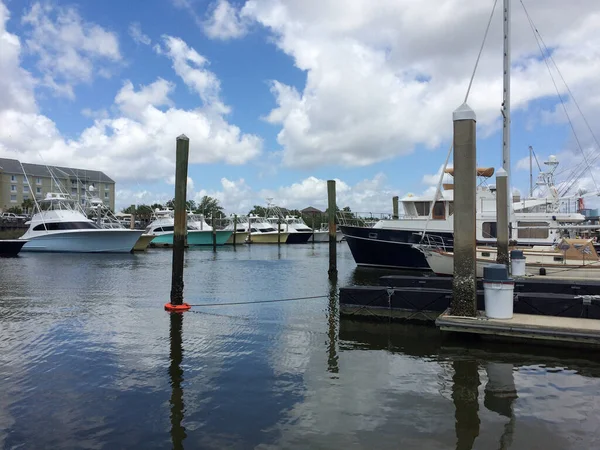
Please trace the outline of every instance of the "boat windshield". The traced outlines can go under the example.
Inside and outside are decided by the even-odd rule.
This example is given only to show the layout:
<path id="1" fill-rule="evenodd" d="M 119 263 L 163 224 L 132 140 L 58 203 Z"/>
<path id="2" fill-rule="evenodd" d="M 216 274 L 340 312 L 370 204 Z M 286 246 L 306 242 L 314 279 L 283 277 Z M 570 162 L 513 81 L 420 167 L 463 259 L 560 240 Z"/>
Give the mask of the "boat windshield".
<path id="1" fill-rule="evenodd" d="M 277 231 L 273 228 L 271 227 L 267 227 L 265 228 L 259 228 L 259 231 L 264 233 L 269 232 L 273 232 Z"/>
<path id="2" fill-rule="evenodd" d="M 40 231 L 44 230 L 48 231 L 61 230 L 88 229 L 100 229 L 100 227 L 94 223 L 90 222 L 52 222 L 36 225 L 33 229 L 33 231 Z"/>

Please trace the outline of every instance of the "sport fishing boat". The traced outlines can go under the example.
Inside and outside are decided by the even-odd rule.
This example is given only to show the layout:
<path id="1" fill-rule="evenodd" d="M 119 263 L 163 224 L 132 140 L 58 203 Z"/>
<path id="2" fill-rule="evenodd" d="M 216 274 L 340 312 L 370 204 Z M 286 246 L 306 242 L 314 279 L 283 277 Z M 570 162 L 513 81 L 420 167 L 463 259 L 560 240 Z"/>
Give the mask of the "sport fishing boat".
<path id="1" fill-rule="evenodd" d="M 302 220 L 294 216 L 288 216 L 282 217 L 270 217 L 265 220 L 272 225 L 276 230 L 279 225 L 281 231 L 289 234 L 286 243 L 289 244 L 298 244 L 307 243 L 312 236 L 313 230 L 306 225 Z"/>
<path id="2" fill-rule="evenodd" d="M 234 235 L 235 237 L 235 244 L 241 244 L 247 242 L 250 227 L 248 222 L 248 218 L 244 216 L 237 216 L 236 220 L 233 215 L 228 218 L 228 223 L 224 229 L 232 232 L 232 234 L 225 244 L 234 244 Z M 234 224 L 235 226 L 235 232 L 234 229 Z"/>
<path id="3" fill-rule="evenodd" d="M 146 229 L 143 233 L 155 236 L 149 246 L 172 246 L 173 242 L 174 228 L 174 216 L 172 210 L 157 210 L 155 213 L 155 219 Z M 213 240 L 212 236 L 213 234 L 212 227 L 205 225 L 204 229 L 199 229 L 194 225 L 188 221 L 187 232 L 187 245 L 191 246 L 206 245 L 213 245 Z M 216 230 L 216 245 L 223 245 L 229 238 L 232 232 L 224 230 Z"/>
<path id="4" fill-rule="evenodd" d="M 75 201 L 67 195 L 60 193 L 48 193 L 44 199 L 40 201 L 38 207 L 39 211 L 26 224 L 30 226 L 27 231 L 20 239 L 26 241 L 21 251 L 32 252 L 65 252 L 88 253 L 130 253 L 143 231 L 120 229 L 103 229 L 87 217 L 75 207 Z"/>
<path id="5" fill-rule="evenodd" d="M 280 232 L 264 219 L 255 215 L 250 215 L 248 218 L 248 222 L 250 227 L 247 242 L 254 244 L 269 244 L 286 243 L 289 238 L 290 234 L 289 232 L 280 231 Z"/>
<path id="6" fill-rule="evenodd" d="M 329 227 L 327 223 L 321 224 L 320 230 L 315 230 L 313 238 L 315 242 L 329 242 Z M 340 242 L 343 240 L 344 236 L 341 230 L 338 228 L 336 231 L 336 242 Z"/>

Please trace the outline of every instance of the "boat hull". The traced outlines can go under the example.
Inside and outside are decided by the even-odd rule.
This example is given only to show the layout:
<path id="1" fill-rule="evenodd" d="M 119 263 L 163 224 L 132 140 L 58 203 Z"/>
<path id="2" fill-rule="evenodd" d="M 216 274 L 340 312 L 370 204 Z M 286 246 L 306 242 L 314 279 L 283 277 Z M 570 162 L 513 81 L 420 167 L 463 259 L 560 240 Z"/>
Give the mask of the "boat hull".
<path id="1" fill-rule="evenodd" d="M 154 235 L 142 234 L 139 238 L 137 242 L 135 244 L 133 250 L 134 252 L 141 251 L 145 251 L 151 242 L 154 238 Z"/>
<path id="2" fill-rule="evenodd" d="M 212 236 L 213 232 L 208 230 L 202 231 L 188 230 L 187 237 L 187 246 L 195 246 L 212 245 L 213 243 Z M 150 244 L 152 246 L 173 246 L 173 232 L 166 232 L 168 233 L 161 234 L 155 237 Z M 216 245 L 224 245 L 231 236 L 232 231 L 218 230 L 216 232 Z"/>
<path id="3" fill-rule="evenodd" d="M 312 236 L 313 233 L 309 232 L 299 232 L 295 233 L 289 233 L 289 235 L 287 239 L 286 244 L 302 244 L 307 243 Z"/>
<path id="4" fill-rule="evenodd" d="M 531 263 L 526 263 L 526 275 L 533 276 L 556 278 L 600 280 L 600 262 L 586 264 L 568 263 L 567 264 Z M 431 250 L 425 251 L 426 259 L 432 271 L 438 275 L 447 276 L 452 276 L 454 268 L 454 259 L 453 254 L 449 253 Z M 493 260 L 476 259 L 476 278 L 482 278 L 485 267 L 496 264 Z M 546 275 L 540 275 L 540 269 L 544 268 Z"/>
<path id="5" fill-rule="evenodd" d="M 236 245 L 239 244 L 244 244 L 248 236 L 248 232 L 236 232 L 235 235 L 235 241 Z M 230 237 L 227 239 L 226 244 L 233 244 L 234 236 L 233 232 Z"/>
<path id="6" fill-rule="evenodd" d="M 114 229 L 103 229 L 99 230 L 87 230 L 83 231 L 50 233 L 30 238 L 25 244 L 21 250 L 25 252 L 53 252 L 76 253 L 130 253 L 141 235 L 143 231 Z"/>
<path id="7" fill-rule="evenodd" d="M 329 235 L 328 231 L 318 231 L 314 232 L 314 242 L 329 242 Z M 341 242 L 344 236 L 342 232 L 338 229 L 336 232 L 336 242 Z M 311 240 L 313 239 L 312 237 Z"/>
<path id="8" fill-rule="evenodd" d="M 422 252 L 412 246 L 422 239 L 416 231 L 386 229 L 365 227 L 340 226 L 341 230 L 346 240 L 357 265 L 364 266 L 395 268 L 409 270 L 430 271 L 429 266 Z M 453 244 L 453 238 L 451 233 L 434 233 L 443 239 L 450 250 Z"/>
<path id="9" fill-rule="evenodd" d="M 27 242 L 26 240 L 13 239 L 11 240 L 0 240 L 0 257 L 15 257 L 18 255 L 22 248 Z"/>
<path id="10" fill-rule="evenodd" d="M 256 233 L 248 236 L 248 242 L 252 244 L 278 244 L 278 233 Z M 291 233 L 283 232 L 279 233 L 280 239 L 280 244 L 288 243 L 286 242 Z"/>

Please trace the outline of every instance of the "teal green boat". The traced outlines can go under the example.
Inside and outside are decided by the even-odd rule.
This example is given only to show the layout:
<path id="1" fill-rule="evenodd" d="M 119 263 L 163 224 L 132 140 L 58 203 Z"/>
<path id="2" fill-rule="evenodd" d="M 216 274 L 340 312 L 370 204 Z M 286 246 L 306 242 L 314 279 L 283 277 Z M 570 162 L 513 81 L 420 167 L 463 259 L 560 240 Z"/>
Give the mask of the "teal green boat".
<path id="1" fill-rule="evenodd" d="M 189 246 L 212 245 L 212 231 L 188 230 L 187 239 L 187 243 Z M 158 235 L 152 240 L 150 245 L 155 246 L 161 246 L 165 245 L 168 246 L 173 244 L 173 231 L 157 231 Z M 224 245 L 232 234 L 232 231 L 217 230 L 216 233 L 216 245 Z"/>

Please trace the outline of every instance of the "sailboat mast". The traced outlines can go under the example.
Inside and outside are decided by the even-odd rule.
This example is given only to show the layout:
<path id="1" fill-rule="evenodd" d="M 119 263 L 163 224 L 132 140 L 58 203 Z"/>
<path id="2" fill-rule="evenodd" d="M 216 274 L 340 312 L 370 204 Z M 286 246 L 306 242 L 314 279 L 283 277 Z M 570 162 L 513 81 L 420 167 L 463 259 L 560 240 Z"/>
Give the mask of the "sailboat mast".
<path id="1" fill-rule="evenodd" d="M 532 156 L 533 150 L 532 146 L 529 146 L 529 164 L 530 174 L 529 172 L 530 178 L 530 198 L 533 198 L 533 171 L 532 160 L 533 160 Z"/>
<path id="2" fill-rule="evenodd" d="M 502 105 L 503 123 L 503 168 L 507 174 L 507 185 L 508 193 L 507 193 L 509 220 L 510 221 L 510 214 L 512 202 L 511 188 L 510 151 L 510 72 L 511 68 L 510 29 L 510 0 L 503 0 L 504 17 L 503 28 L 504 34 L 503 83 L 503 101 Z"/>

